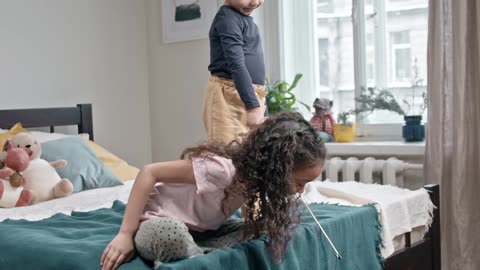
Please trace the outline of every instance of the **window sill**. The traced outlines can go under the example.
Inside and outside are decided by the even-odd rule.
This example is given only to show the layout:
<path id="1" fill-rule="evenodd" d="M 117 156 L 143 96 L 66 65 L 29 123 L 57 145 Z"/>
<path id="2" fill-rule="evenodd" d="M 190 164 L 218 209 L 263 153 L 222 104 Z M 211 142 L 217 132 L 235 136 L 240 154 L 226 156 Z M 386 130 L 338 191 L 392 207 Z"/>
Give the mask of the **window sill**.
<path id="1" fill-rule="evenodd" d="M 337 143 L 326 143 L 327 151 L 330 156 L 423 156 L 425 149 L 425 142 L 412 143 L 408 143 L 401 141 L 370 141 L 368 142 Z"/>

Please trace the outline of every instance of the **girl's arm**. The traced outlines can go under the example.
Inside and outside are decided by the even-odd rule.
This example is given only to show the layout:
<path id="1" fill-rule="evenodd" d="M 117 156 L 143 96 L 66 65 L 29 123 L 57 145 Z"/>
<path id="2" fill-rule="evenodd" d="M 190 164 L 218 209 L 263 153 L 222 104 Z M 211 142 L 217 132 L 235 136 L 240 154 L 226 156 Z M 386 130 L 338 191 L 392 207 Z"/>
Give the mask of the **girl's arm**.
<path id="1" fill-rule="evenodd" d="M 119 233 L 109 244 L 105 249 L 101 257 L 101 261 L 102 269 L 110 270 L 118 268 L 123 262 L 128 261 L 133 258 L 134 250 L 133 237 L 138 228 L 140 216 L 142 213 L 148 198 L 154 187 L 155 183 L 159 182 L 170 183 L 179 183 L 196 184 L 192 164 L 190 160 L 179 160 L 175 161 L 150 164 L 142 168 L 137 177 L 131 191 L 123 220 Z"/>
<path id="2" fill-rule="evenodd" d="M 143 167 L 139 173 L 133 186 L 128 202 L 122 224 L 120 230 L 121 233 L 127 233 L 132 235 L 137 231 L 139 220 L 149 196 L 157 182 L 172 183 L 180 183 L 195 184 L 195 181 L 192 164 L 190 160 L 178 160 L 174 161 L 150 164 Z"/>

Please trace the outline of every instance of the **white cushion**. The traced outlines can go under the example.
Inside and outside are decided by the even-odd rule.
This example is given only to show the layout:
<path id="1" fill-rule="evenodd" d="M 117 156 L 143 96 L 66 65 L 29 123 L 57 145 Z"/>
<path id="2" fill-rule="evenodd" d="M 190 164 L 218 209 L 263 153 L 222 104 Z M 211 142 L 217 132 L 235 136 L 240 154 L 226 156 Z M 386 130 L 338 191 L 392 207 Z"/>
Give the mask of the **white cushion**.
<path id="1" fill-rule="evenodd" d="M 38 139 L 39 143 L 44 143 L 50 141 L 61 139 L 67 137 L 72 137 L 70 136 L 77 137 L 81 137 L 84 141 L 88 141 L 89 139 L 89 134 L 87 133 L 68 135 L 70 134 L 55 133 L 51 133 L 36 131 L 31 131 L 30 133 L 36 138 Z"/>

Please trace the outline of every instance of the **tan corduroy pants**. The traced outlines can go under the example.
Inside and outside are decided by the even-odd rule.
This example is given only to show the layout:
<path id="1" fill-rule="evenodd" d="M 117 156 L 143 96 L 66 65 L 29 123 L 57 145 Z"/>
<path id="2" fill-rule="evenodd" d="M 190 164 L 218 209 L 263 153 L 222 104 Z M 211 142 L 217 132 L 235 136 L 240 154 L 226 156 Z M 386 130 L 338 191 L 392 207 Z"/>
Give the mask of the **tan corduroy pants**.
<path id="1" fill-rule="evenodd" d="M 228 143 L 234 140 L 240 140 L 248 132 L 247 121 L 247 112 L 243 102 L 238 93 L 232 80 L 222 78 L 215 76 L 211 76 L 207 83 L 204 103 L 203 120 L 209 140 L 214 140 Z M 265 101 L 266 93 L 263 86 L 253 85 L 260 104 L 263 111 L 265 111 Z"/>

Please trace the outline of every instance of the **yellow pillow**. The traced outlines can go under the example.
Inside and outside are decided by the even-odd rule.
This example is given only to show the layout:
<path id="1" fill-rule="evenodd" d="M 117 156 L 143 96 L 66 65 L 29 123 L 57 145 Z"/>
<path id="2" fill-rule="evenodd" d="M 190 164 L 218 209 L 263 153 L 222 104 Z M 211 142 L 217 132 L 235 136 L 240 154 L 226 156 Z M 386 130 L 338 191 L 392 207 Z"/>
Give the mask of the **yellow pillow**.
<path id="1" fill-rule="evenodd" d="M 139 171 L 139 169 L 130 165 L 125 161 L 111 153 L 99 145 L 89 140 L 87 144 L 89 147 L 95 154 L 104 164 L 108 168 L 120 179 L 124 181 L 129 180 L 135 179 Z"/>
<path id="2" fill-rule="evenodd" d="M 3 145 L 4 146 L 8 139 L 19 133 L 24 132 L 28 132 L 28 131 L 24 129 L 20 123 L 17 123 L 5 133 L 0 133 L 0 153 L 3 149 Z"/>

